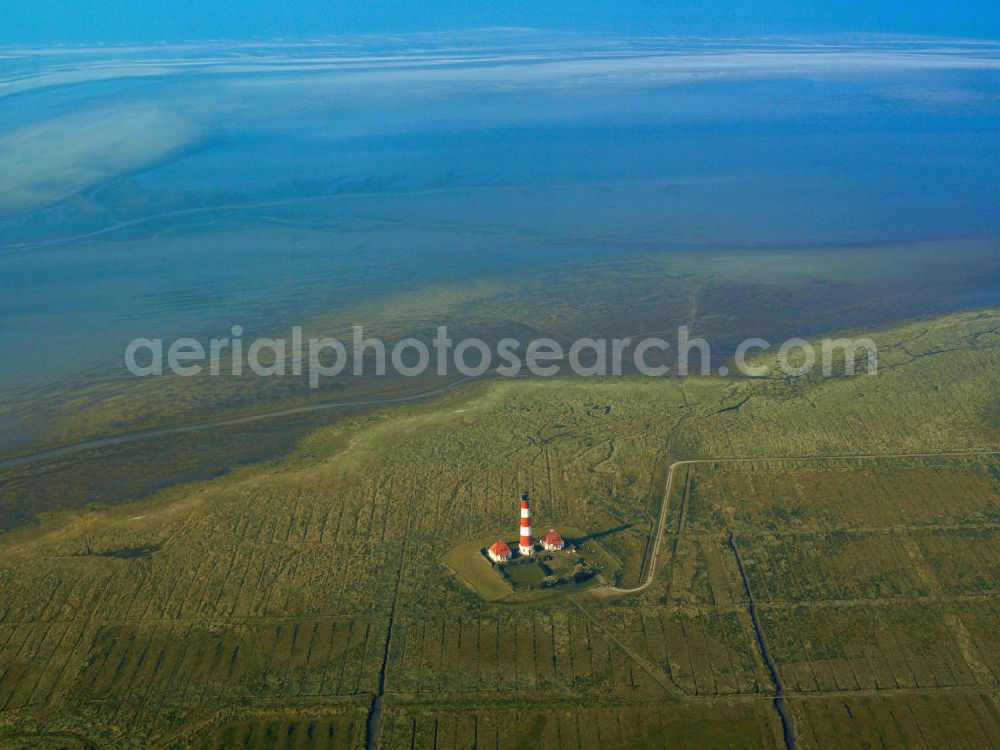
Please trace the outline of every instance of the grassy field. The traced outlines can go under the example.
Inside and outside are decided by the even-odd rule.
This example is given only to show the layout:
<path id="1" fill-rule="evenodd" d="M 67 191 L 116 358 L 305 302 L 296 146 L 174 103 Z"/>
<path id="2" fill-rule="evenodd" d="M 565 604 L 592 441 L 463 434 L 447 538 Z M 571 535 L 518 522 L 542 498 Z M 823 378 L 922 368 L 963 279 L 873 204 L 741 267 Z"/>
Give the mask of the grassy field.
<path id="1" fill-rule="evenodd" d="M 781 686 L 799 747 L 996 747 L 1000 742 L 999 552 L 1000 477 L 997 369 L 1000 314 L 969 313 L 884 331 L 886 365 L 879 376 L 804 381 L 699 379 L 522 380 L 473 383 L 433 399 L 355 415 L 307 432 L 287 459 L 163 489 L 140 501 L 59 511 L 0 536 L 0 747 L 362 747 L 372 725 L 380 747 L 729 747 L 782 747 L 782 727 L 772 699 Z M 446 554 L 459 542 L 511 536 L 521 490 L 532 492 L 535 528 L 576 528 L 621 563 L 617 586 L 640 587 L 662 507 L 667 516 L 662 552 L 649 586 L 628 595 L 596 590 L 515 604 L 485 601 L 460 580 L 462 563 Z"/>
<path id="2" fill-rule="evenodd" d="M 493 535 L 462 542 L 446 552 L 442 559 L 445 566 L 464 584 L 471 590 L 487 601 L 497 601 L 511 594 L 513 590 L 484 555 L 482 550 L 496 541 Z"/>

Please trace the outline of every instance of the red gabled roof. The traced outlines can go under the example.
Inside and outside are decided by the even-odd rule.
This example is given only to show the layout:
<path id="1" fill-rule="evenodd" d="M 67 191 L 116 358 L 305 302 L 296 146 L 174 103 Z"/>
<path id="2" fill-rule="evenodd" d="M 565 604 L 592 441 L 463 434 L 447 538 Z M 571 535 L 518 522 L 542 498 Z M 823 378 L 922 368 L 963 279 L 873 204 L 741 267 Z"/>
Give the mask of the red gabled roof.
<path id="1" fill-rule="evenodd" d="M 562 537 L 554 529 L 550 529 L 550 530 L 543 540 L 546 545 L 560 545 L 564 544 Z"/>
<path id="2" fill-rule="evenodd" d="M 495 556 L 500 557 L 509 556 L 511 555 L 511 551 L 508 545 L 502 540 L 497 540 L 489 549 Z"/>

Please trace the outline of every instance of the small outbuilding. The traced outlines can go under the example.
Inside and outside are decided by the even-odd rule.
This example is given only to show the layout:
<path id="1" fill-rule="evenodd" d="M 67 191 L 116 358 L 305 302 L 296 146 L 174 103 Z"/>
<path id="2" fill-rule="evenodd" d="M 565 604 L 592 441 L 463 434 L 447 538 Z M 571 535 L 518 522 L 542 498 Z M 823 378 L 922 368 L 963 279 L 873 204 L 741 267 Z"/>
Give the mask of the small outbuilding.
<path id="1" fill-rule="evenodd" d="M 511 551 L 507 543 L 502 540 L 498 540 L 488 548 L 487 553 L 489 558 L 495 563 L 502 563 L 507 562 L 511 559 L 512 555 Z"/>
<path id="2" fill-rule="evenodd" d="M 551 528 L 542 541 L 543 548 L 548 551 L 558 551 L 564 549 L 565 543 L 560 534 Z"/>

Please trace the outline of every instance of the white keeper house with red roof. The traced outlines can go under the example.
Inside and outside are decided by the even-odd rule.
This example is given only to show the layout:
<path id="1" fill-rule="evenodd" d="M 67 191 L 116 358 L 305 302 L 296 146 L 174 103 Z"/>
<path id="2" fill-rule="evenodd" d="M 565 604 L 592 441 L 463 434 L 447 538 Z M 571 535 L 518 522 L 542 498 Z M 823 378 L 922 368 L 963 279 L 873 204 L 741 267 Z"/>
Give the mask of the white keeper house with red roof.
<path id="1" fill-rule="evenodd" d="M 495 563 L 502 563 L 507 562 L 511 559 L 512 553 L 506 542 L 502 540 L 498 540 L 486 550 L 490 559 Z"/>
<path id="2" fill-rule="evenodd" d="M 565 542 L 559 533 L 553 529 L 551 529 L 542 540 L 542 546 L 547 551 L 557 551 L 565 549 Z"/>

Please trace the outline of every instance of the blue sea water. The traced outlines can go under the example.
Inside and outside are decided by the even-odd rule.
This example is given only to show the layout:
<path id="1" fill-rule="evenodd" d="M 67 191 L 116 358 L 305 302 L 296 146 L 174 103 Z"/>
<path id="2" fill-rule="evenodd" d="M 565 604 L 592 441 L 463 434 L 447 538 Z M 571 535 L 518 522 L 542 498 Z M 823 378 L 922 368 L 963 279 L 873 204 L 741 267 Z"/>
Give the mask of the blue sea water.
<path id="1" fill-rule="evenodd" d="M 469 281 L 509 269 L 512 276 L 551 264 L 645 252 L 827 247 L 1000 236 L 1000 49 L 945 40 L 768 40 L 760 42 L 602 39 L 499 34 L 470 38 L 328 40 L 301 45 L 237 45 L 48 51 L 8 50 L 0 64 L 0 301 L 0 384 L 20 387 L 119 367 L 124 343 L 136 335 L 217 334 L 236 323 L 261 330 L 421 284 Z M 996 304 L 996 286 L 987 278 L 963 292 L 969 305 Z"/>

